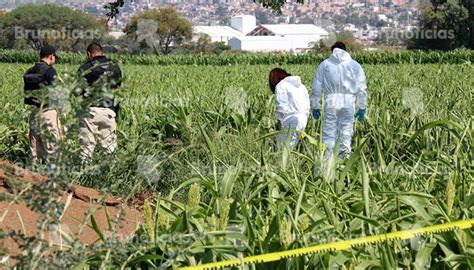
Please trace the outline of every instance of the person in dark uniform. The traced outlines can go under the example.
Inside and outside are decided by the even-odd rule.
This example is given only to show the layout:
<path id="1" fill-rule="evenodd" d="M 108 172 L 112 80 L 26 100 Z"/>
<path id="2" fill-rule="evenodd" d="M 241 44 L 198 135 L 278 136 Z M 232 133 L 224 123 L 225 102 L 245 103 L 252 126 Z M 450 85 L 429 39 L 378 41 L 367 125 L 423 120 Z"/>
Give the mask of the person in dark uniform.
<path id="1" fill-rule="evenodd" d="M 81 118 L 79 132 L 79 140 L 80 148 L 79 155 L 82 162 L 87 162 L 91 160 L 96 145 L 98 142 L 105 153 L 110 154 L 114 152 L 117 146 L 116 125 L 116 119 L 119 105 L 115 106 L 113 91 L 121 86 L 122 78 L 122 73 L 119 66 L 105 56 L 101 45 L 97 43 L 93 43 L 88 46 L 87 51 L 88 61 L 79 67 L 79 75 L 86 80 L 87 86 L 80 94 L 87 101 L 90 110 L 86 116 Z"/>
<path id="2" fill-rule="evenodd" d="M 47 96 L 41 94 L 41 90 L 47 87 L 52 86 L 57 74 L 53 66 L 56 62 L 56 50 L 54 46 L 46 45 L 40 49 L 40 61 L 32 67 L 23 75 L 25 96 L 24 103 L 31 106 L 31 112 L 29 120 L 29 144 L 33 162 L 35 163 L 38 159 L 49 160 L 55 155 L 57 143 L 60 136 L 60 128 L 57 111 L 48 106 Z"/>

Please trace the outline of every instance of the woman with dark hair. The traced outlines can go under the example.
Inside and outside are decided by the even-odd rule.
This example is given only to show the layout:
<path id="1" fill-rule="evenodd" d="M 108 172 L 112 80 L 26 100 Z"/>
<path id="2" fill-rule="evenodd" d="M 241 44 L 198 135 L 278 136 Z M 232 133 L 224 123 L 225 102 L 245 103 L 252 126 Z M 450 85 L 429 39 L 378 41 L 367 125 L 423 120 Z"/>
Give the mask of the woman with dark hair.
<path id="1" fill-rule="evenodd" d="M 289 130 L 304 131 L 310 112 L 310 102 L 307 88 L 303 85 L 299 76 L 293 76 L 281 68 L 274 68 L 269 75 L 269 84 L 271 91 L 276 95 L 276 111 L 275 115 L 280 125 L 280 130 Z M 289 141 L 289 145 L 292 147 L 296 145 L 300 138 L 299 134 L 294 131 L 290 131 L 290 133 L 280 133 L 277 137 L 277 145 L 278 149 L 281 149 L 285 142 Z"/>

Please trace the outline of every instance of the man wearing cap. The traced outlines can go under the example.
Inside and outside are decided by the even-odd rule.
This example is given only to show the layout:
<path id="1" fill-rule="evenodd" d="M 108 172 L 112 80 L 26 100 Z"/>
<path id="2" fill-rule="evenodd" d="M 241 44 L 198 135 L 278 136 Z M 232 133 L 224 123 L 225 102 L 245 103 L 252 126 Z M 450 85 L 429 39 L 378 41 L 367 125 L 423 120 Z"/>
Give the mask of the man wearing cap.
<path id="1" fill-rule="evenodd" d="M 55 157 L 57 143 L 60 133 L 57 112 L 48 106 L 48 99 L 43 90 L 53 84 L 57 74 L 53 66 L 56 62 L 56 50 L 53 46 L 45 45 L 40 49 L 40 62 L 37 63 L 26 72 L 23 77 L 24 81 L 24 85 L 25 97 L 24 102 L 32 108 L 29 121 L 29 144 L 33 163 L 35 163 L 40 159 L 49 161 Z"/>
<path id="2" fill-rule="evenodd" d="M 93 153 L 97 142 L 106 154 L 112 154 L 115 150 L 117 146 L 116 123 L 116 119 L 119 105 L 115 107 L 113 91 L 117 89 L 121 84 L 122 78 L 122 73 L 120 67 L 105 56 L 101 45 L 97 43 L 93 43 L 88 46 L 87 51 L 88 61 L 79 68 L 79 75 L 84 78 L 87 85 L 80 95 L 84 97 L 84 102 L 89 109 L 85 116 L 81 117 L 79 132 L 79 141 L 80 147 L 79 156 L 83 164 L 86 163 L 92 159 Z"/>

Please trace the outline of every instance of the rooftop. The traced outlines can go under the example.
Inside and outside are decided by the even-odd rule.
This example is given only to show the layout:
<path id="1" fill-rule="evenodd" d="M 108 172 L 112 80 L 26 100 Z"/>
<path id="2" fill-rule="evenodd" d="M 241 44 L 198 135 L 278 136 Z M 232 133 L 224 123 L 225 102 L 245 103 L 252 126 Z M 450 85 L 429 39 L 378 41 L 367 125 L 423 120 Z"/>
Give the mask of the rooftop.
<path id="1" fill-rule="evenodd" d="M 324 35 L 328 35 L 328 32 L 324 30 L 324 29 L 313 24 L 262 24 L 261 26 L 276 34 L 277 35 L 294 35 L 311 34 Z"/>
<path id="2" fill-rule="evenodd" d="M 196 32 L 208 34 L 210 36 L 241 36 L 244 34 L 243 33 L 229 26 L 195 26 L 194 28 Z"/>

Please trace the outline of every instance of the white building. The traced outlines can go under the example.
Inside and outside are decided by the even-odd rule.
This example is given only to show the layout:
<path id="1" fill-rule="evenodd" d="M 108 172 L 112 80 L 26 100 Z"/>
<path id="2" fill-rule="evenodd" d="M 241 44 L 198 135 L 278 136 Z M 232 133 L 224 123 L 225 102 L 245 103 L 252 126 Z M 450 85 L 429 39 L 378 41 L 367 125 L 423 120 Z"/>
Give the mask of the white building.
<path id="1" fill-rule="evenodd" d="M 377 16 L 379 21 L 389 22 L 387 21 L 389 21 L 388 17 L 384 14 L 378 14 Z"/>
<path id="2" fill-rule="evenodd" d="M 323 38 L 329 37 L 329 33 L 322 28 L 317 26 L 313 24 L 264 24 L 258 26 L 246 36 L 261 37 L 268 37 L 272 36 L 276 37 L 280 37 L 287 40 L 286 46 L 278 49 L 278 50 L 285 51 L 301 52 L 311 47 L 312 43 L 317 42 Z M 255 48 L 255 50 L 266 50 L 264 46 L 261 48 Z M 269 38 L 268 43 L 272 42 Z M 272 44 L 267 44 L 270 46 Z"/>
<path id="3" fill-rule="evenodd" d="M 231 27 L 239 31 L 245 35 L 246 35 L 252 31 L 256 26 L 256 17 L 251 15 L 239 15 L 241 16 L 236 16 L 231 18 Z"/>
<path id="4" fill-rule="evenodd" d="M 220 41 L 224 42 L 236 50 L 255 51 L 284 51 L 301 52 L 311 47 L 312 43 L 317 42 L 321 39 L 326 37 L 330 34 L 322 28 L 312 24 L 268 24 L 256 25 L 256 20 L 254 16 L 244 15 L 231 18 L 231 26 L 198 26 L 194 27 L 196 40 L 202 34 L 208 34 L 213 42 Z"/>
<path id="5" fill-rule="evenodd" d="M 195 35 L 194 39 L 197 40 L 201 34 L 206 34 L 210 37 L 212 42 L 223 42 L 228 45 L 228 40 L 234 37 L 243 35 L 243 33 L 231 27 L 227 26 L 195 26 L 194 29 L 194 35 Z"/>
<path id="6" fill-rule="evenodd" d="M 206 34 L 210 37 L 212 42 L 224 42 L 226 45 L 230 39 L 234 37 L 244 36 L 251 31 L 256 27 L 256 20 L 255 16 L 245 15 L 239 15 L 231 18 L 231 26 L 194 26 L 195 39 L 199 38 L 199 35 Z"/>
<path id="7" fill-rule="evenodd" d="M 126 35 L 125 34 L 123 31 L 112 31 L 108 33 L 109 36 L 115 39 L 118 39 Z"/>
<path id="8" fill-rule="evenodd" d="M 291 41 L 285 37 L 279 36 L 243 36 L 239 37 L 235 37 L 229 40 L 229 46 L 236 50 L 249 51 L 259 51 L 263 52 L 280 51 L 289 51 L 292 46 Z"/>

